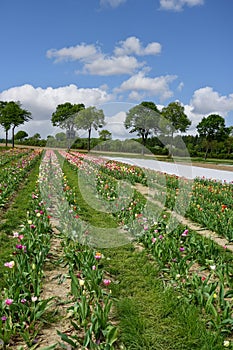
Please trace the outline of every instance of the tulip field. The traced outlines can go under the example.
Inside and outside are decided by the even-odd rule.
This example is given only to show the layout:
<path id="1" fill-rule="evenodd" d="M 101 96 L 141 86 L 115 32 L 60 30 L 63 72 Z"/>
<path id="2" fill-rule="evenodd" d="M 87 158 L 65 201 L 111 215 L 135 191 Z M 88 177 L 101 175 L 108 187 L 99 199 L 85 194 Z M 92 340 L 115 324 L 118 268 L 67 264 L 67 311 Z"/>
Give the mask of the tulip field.
<path id="1" fill-rule="evenodd" d="M 0 253 L 1 298 L 0 307 L 0 349 L 92 349 L 102 349 L 106 350 L 121 349 L 191 350 L 196 349 L 208 350 L 233 349 L 233 255 L 232 251 L 233 233 L 233 183 L 213 181 L 202 178 L 190 180 L 86 154 L 61 150 L 15 150 L 0 150 L 0 219 L 0 237 L 2 249 Z M 179 221 L 173 212 L 201 226 L 198 232 Z M 10 223 L 9 214 L 18 199 L 19 203 L 14 213 L 16 224 Z M 17 213 L 20 209 L 20 195 L 25 199 L 21 209 L 26 213 L 17 220 Z M 226 243 L 220 245 L 211 236 L 212 231 Z M 202 228 L 210 232 L 210 238 L 202 236 Z M 29 191 L 24 183 L 30 183 L 33 190 Z"/>

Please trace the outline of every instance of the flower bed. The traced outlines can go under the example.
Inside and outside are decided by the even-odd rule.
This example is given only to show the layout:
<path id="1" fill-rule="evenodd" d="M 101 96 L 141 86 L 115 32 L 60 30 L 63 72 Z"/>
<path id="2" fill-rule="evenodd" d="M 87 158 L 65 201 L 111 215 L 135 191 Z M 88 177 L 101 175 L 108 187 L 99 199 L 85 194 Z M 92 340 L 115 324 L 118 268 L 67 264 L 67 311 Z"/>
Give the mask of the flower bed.
<path id="1" fill-rule="evenodd" d="M 29 348 L 35 343 L 38 334 L 43 323 L 43 315 L 49 307 L 50 299 L 44 300 L 41 297 L 42 288 L 43 270 L 44 263 L 50 248 L 49 244 L 50 240 L 51 229 L 44 205 L 37 190 L 32 196 L 31 207 L 27 220 L 22 225 L 20 231 L 13 233 L 12 238 L 15 242 L 15 249 L 8 261 L 4 263 L 6 271 L 5 274 L 6 287 L 2 293 L 1 298 L 0 310 L 1 316 L 0 339 L 4 348 L 8 345 L 13 346 L 23 339 Z"/>
<path id="2" fill-rule="evenodd" d="M 115 212 L 123 226 L 132 233 L 149 251 L 160 268 L 160 275 L 167 289 L 171 287 L 177 292 L 182 303 L 192 303 L 202 310 L 207 327 L 226 336 L 231 336 L 233 329 L 232 305 L 233 289 L 232 277 L 233 271 L 232 264 L 233 260 L 232 255 L 212 241 L 202 237 L 187 228 L 177 223 L 166 213 L 160 213 L 159 220 L 156 213 L 160 210 L 155 206 L 148 211 L 144 205 L 138 193 L 138 200 L 127 200 L 129 205 Z M 201 179 L 197 179 L 194 184 L 195 191 L 191 200 L 190 209 L 191 212 L 194 204 L 194 198 L 200 199 L 206 215 L 210 215 L 209 206 L 213 199 L 212 220 L 214 215 L 219 219 L 219 215 L 229 215 L 225 224 L 225 230 L 230 229 L 229 220 L 233 216 L 228 214 L 232 209 L 232 198 L 228 198 L 232 190 L 232 185 L 222 184 Z M 106 175 L 99 171 L 94 175 L 98 177 L 98 181 L 93 183 L 94 186 L 101 178 L 102 191 L 98 192 L 104 198 L 108 198 L 110 178 L 105 176 Z M 173 176 L 169 176 L 168 182 L 168 191 L 172 191 L 177 195 L 179 179 Z M 182 180 L 184 187 L 188 180 Z M 72 164 L 78 164 L 73 159 Z M 114 196 L 118 195 L 114 191 Z M 111 181 L 115 182 L 114 177 Z"/>
<path id="3" fill-rule="evenodd" d="M 52 302 L 51 298 L 43 299 L 43 287 L 44 265 L 50 250 L 51 226 L 49 220 L 52 216 L 60 233 L 56 236 L 60 239 L 62 251 L 58 263 L 67 267 L 67 276 L 71 283 L 71 292 L 67 299 L 67 317 L 70 321 L 71 332 L 58 331 L 61 341 L 48 347 L 55 350 L 57 346 L 65 348 L 70 346 L 75 349 L 85 347 L 91 349 L 114 349 L 118 347 L 118 328 L 112 320 L 112 296 L 110 288 L 114 282 L 108 272 L 103 269 L 102 261 L 106 258 L 101 250 L 94 247 L 89 234 L 89 223 L 80 219 L 81 211 L 77 194 L 61 169 L 62 157 L 68 161 L 73 172 L 79 176 L 77 184 L 90 194 L 93 201 L 97 201 L 115 217 L 120 227 L 130 234 L 136 244 L 143 245 L 151 259 L 156 262 L 165 289 L 171 289 L 182 305 L 192 304 L 197 307 L 208 329 L 225 337 L 224 347 L 232 348 L 231 337 L 233 330 L 232 304 L 233 292 L 233 259 L 231 254 L 225 249 L 175 221 L 166 211 L 155 204 L 151 203 L 132 187 L 140 172 L 117 164 L 108 166 L 101 160 L 91 157 L 60 152 L 57 157 L 53 151 L 46 151 L 41 164 L 37 190 L 33 193 L 30 211 L 26 220 L 19 231 L 13 233 L 12 238 L 15 242 L 15 248 L 8 260 L 4 262 L 6 274 L 6 287 L 1 296 L 1 327 L 0 340 L 3 347 L 16 346 L 23 341 L 30 348 L 38 345 L 43 319 Z M 207 215 L 217 215 L 225 215 L 227 220 L 222 222 L 230 228 L 232 200 L 229 196 L 232 189 L 231 185 L 210 182 L 204 179 L 197 179 L 194 183 L 192 196 L 190 200 L 190 212 L 194 205 Z M 167 190 L 167 207 L 173 207 L 179 193 L 190 186 L 185 179 L 170 176 L 166 178 Z M 153 188 L 163 188 L 164 174 L 151 174 Z M 214 208 L 210 208 L 213 200 Z"/>
<path id="4" fill-rule="evenodd" d="M 68 267 L 68 273 L 71 280 L 71 305 L 67 310 L 73 330 L 70 335 L 58 331 L 62 342 L 60 345 L 65 346 L 65 342 L 69 344 L 75 349 L 81 346 L 91 349 L 115 349 L 114 344 L 118 338 L 118 331 L 116 326 L 114 326 L 110 320 L 110 314 L 112 305 L 111 296 L 111 292 L 109 288 L 111 281 L 106 273 L 102 268 L 101 260 L 105 258 L 102 253 L 90 247 L 87 234 L 88 225 L 79 219 L 79 208 L 77 203 L 75 194 L 70 187 L 65 176 L 62 172 L 55 154 L 52 151 L 47 153 L 44 159 L 44 164 L 40 173 L 40 180 L 43 197 L 46 196 L 46 203 L 54 208 L 54 212 L 60 232 L 60 236 L 63 253 L 60 261 Z"/>
<path id="5" fill-rule="evenodd" d="M 0 207 L 4 207 L 7 202 L 9 198 L 17 188 L 22 181 L 26 178 L 29 171 L 34 165 L 39 158 L 42 151 L 35 150 L 37 151 L 29 151 L 25 154 L 20 152 L 20 159 L 16 158 L 10 165 L 5 166 L 1 172 L 0 177 Z M 8 160 L 8 156 L 7 157 Z"/>

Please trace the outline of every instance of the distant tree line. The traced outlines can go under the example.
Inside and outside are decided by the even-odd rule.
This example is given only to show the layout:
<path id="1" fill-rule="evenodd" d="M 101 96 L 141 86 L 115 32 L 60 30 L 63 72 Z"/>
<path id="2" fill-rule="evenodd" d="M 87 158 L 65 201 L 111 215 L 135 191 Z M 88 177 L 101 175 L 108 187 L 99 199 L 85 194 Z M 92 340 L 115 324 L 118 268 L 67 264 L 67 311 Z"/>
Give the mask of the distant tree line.
<path id="1" fill-rule="evenodd" d="M 103 110 L 91 106 L 86 108 L 84 104 L 72 104 L 68 102 L 57 106 L 51 117 L 51 122 L 53 126 L 57 126 L 65 130 L 53 136 L 49 135 L 46 140 L 41 139 L 41 135 L 37 133 L 30 138 L 26 132 L 21 130 L 14 134 L 15 128 L 24 123 L 32 119 L 30 112 L 22 108 L 20 102 L 16 102 L 12 101 L 8 102 L 0 101 L 0 126 L 2 126 L 5 132 L 5 143 L 8 144 L 9 134 L 10 128 L 12 131 L 12 147 L 15 142 L 30 145 L 69 148 L 75 148 L 89 151 L 94 148 L 97 150 L 116 152 L 150 153 L 171 156 L 184 156 L 189 155 L 193 157 L 199 157 L 226 158 L 233 159 L 233 127 L 226 127 L 224 118 L 217 114 L 212 114 L 208 116 L 204 116 L 196 128 L 197 135 L 187 135 L 187 131 L 191 124 L 191 122 L 185 113 L 184 108 L 179 102 L 171 102 L 160 111 L 154 102 L 144 101 L 130 109 L 126 114 L 124 125 L 130 134 L 137 134 L 136 138 L 124 140 L 112 140 L 112 133 L 105 129 L 105 116 Z M 79 138 L 76 132 L 80 130 L 87 131 L 88 136 L 85 138 Z M 93 129 L 99 132 L 99 137 L 95 138 L 91 137 Z"/>

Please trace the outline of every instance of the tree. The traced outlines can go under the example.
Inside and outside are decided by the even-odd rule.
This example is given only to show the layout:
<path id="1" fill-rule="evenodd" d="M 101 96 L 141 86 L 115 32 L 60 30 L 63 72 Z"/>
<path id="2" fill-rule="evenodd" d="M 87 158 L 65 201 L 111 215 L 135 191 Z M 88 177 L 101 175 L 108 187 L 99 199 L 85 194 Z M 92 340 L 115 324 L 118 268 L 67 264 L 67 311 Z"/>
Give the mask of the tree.
<path id="1" fill-rule="evenodd" d="M 53 135 L 49 135 L 47 136 L 46 145 L 48 147 L 56 147 L 57 142 L 54 136 Z"/>
<path id="2" fill-rule="evenodd" d="M 111 132 L 107 131 L 109 130 L 104 129 L 99 132 L 99 136 L 102 141 L 111 140 L 112 136 Z"/>
<path id="3" fill-rule="evenodd" d="M 17 140 L 21 141 L 27 137 L 28 137 L 28 136 L 27 132 L 21 130 L 19 131 L 15 134 L 15 140 Z"/>
<path id="4" fill-rule="evenodd" d="M 37 134 L 34 134 L 31 138 L 35 140 L 40 140 L 41 139 L 41 135 L 39 133 L 35 133 Z"/>
<path id="5" fill-rule="evenodd" d="M 5 138 L 5 142 L 6 148 L 8 145 L 8 133 L 10 129 L 11 125 L 11 121 L 8 114 L 6 112 L 5 108 L 8 102 L 0 101 L 0 125 L 4 128 L 6 137 Z"/>
<path id="6" fill-rule="evenodd" d="M 55 137 L 58 142 L 65 141 L 66 139 L 66 134 L 64 132 L 60 132 L 56 134 Z"/>
<path id="7" fill-rule="evenodd" d="M 74 127 L 75 129 L 74 119 L 76 114 L 80 111 L 86 108 L 84 104 L 72 104 L 68 102 L 66 102 L 66 103 L 58 105 L 55 112 L 52 115 L 51 121 L 52 121 L 53 126 L 58 126 L 63 129 L 66 129 L 66 134 L 68 141 L 68 148 L 69 150 L 71 146 L 70 144 L 70 140 L 75 138 L 75 132 Z"/>
<path id="8" fill-rule="evenodd" d="M 75 131 L 74 130 L 74 116 L 81 110 L 85 108 L 84 104 L 72 104 L 68 102 L 66 102 L 66 103 L 58 105 L 55 112 L 52 115 L 52 119 L 51 119 L 53 126 L 58 126 L 63 129 L 65 129 L 69 132 Z"/>
<path id="9" fill-rule="evenodd" d="M 20 102 L 16 102 L 12 101 L 8 103 L 7 108 L 9 109 L 9 113 L 12 117 L 12 146 L 14 149 L 14 132 L 16 127 L 22 124 L 23 124 L 31 119 L 32 119 L 31 114 L 30 112 L 25 109 L 22 109 L 21 106 Z"/>
<path id="10" fill-rule="evenodd" d="M 142 103 L 133 107 L 127 112 L 126 117 L 124 124 L 126 129 L 130 129 L 130 133 L 136 132 L 139 137 L 141 137 L 143 146 L 144 146 L 146 146 L 147 140 L 150 135 L 157 132 L 159 128 L 160 120 L 161 115 L 157 107 L 153 102 L 149 102 L 143 101 Z M 142 154 L 144 151 L 144 147 L 142 148 Z"/>
<path id="11" fill-rule="evenodd" d="M 102 109 L 98 109 L 95 107 L 91 106 L 87 108 L 80 110 L 76 115 L 74 120 L 76 129 L 80 129 L 87 130 L 88 132 L 88 151 L 90 151 L 90 142 L 92 127 L 96 130 L 103 127 L 105 124 L 104 120 L 105 118 L 104 114 Z"/>
<path id="12" fill-rule="evenodd" d="M 203 117 L 201 121 L 197 126 L 197 130 L 200 137 L 204 139 L 206 141 L 205 144 L 205 149 L 206 147 L 205 154 L 205 160 L 207 157 L 208 152 L 212 145 L 213 141 L 222 141 L 228 138 L 231 131 L 231 128 L 227 128 L 225 125 L 225 119 L 221 116 L 216 114 L 212 114 L 207 117 Z"/>
<path id="13" fill-rule="evenodd" d="M 10 102 L 4 102 L 1 104 L 2 108 L 0 108 L 1 109 L 1 113 L 3 120 L 3 124 L 1 123 L 4 127 L 6 132 L 6 144 L 7 146 L 8 136 L 8 130 L 9 132 L 11 125 L 12 127 L 12 147 L 14 147 L 14 132 L 16 127 L 31 119 L 31 114 L 30 112 L 26 110 L 21 108 L 21 106 L 20 102 L 8 101 Z"/>
<path id="14" fill-rule="evenodd" d="M 191 124 L 191 122 L 188 118 L 186 114 L 184 112 L 184 107 L 179 103 L 181 102 L 175 101 L 177 102 L 172 102 L 162 109 L 162 115 L 165 119 L 164 128 L 170 136 L 171 137 L 170 154 L 172 153 L 172 149 L 173 143 L 174 133 L 179 131 L 181 132 L 185 132 Z"/>

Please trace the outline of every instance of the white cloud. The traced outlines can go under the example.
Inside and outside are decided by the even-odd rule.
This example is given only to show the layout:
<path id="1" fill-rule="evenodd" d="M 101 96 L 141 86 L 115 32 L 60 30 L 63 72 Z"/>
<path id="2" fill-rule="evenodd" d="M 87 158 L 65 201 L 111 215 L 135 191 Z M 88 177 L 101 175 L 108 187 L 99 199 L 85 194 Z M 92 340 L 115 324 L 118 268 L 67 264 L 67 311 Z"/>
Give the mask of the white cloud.
<path id="1" fill-rule="evenodd" d="M 183 6 L 195 7 L 193 6 L 203 5 L 205 0 L 160 0 L 160 8 L 164 10 L 167 10 L 180 11 L 185 7 Z M 114 8 L 115 8 L 122 4 L 126 2 L 128 0 L 100 0 L 100 5 L 104 6 L 109 5 Z"/>
<path id="2" fill-rule="evenodd" d="M 183 10 L 184 6 L 194 7 L 195 6 L 202 5 L 204 4 L 204 0 L 160 0 L 160 8 L 164 10 L 168 10 L 179 11 Z"/>
<path id="3" fill-rule="evenodd" d="M 31 136 L 38 132 L 44 139 L 49 134 L 54 135 L 61 130 L 53 127 L 51 123 L 51 118 L 52 114 L 56 109 L 57 105 L 67 102 L 73 103 L 84 103 L 86 107 L 91 106 L 95 106 L 104 110 L 106 117 L 107 124 L 105 128 L 112 132 L 113 138 L 125 139 L 129 137 L 128 131 L 124 127 L 125 113 L 136 104 L 155 96 L 165 100 L 173 95 L 169 87 L 169 83 L 171 83 L 177 76 L 163 76 L 154 78 L 146 77 L 144 72 L 140 72 L 124 82 L 116 91 L 122 94 L 122 100 L 125 92 L 129 93 L 129 97 L 136 103 L 122 102 L 111 102 L 114 96 L 107 92 L 107 86 L 103 86 L 98 88 L 79 88 L 75 85 L 71 85 L 57 88 L 48 87 L 44 89 L 40 87 L 36 88 L 28 84 L 11 88 L 0 93 L 0 101 L 20 101 L 23 107 L 31 112 L 34 119 L 16 129 L 16 133 L 19 130 L 25 130 Z M 194 92 L 189 104 L 184 105 L 185 112 L 192 122 L 192 124 L 188 131 L 189 134 L 195 134 L 197 125 L 203 117 L 215 113 L 219 114 L 226 118 L 233 110 L 233 93 L 227 96 L 223 96 L 209 86 L 199 89 Z M 2 128 L 0 130 L 0 137 L 4 137 L 4 132 Z M 156 103 L 158 108 L 162 110 L 163 106 Z"/>
<path id="4" fill-rule="evenodd" d="M 161 53 L 161 48 L 162 48 L 160 43 L 155 42 L 151 42 L 153 43 L 150 43 L 146 46 L 144 50 L 143 51 L 142 49 L 143 55 L 159 55 L 157 54 Z"/>
<path id="5" fill-rule="evenodd" d="M 158 55 L 161 51 L 161 45 L 156 42 L 151 42 L 145 48 L 137 37 L 132 36 L 121 42 L 119 44 L 114 50 L 114 55 L 107 55 L 101 52 L 101 49 L 93 44 L 89 45 L 84 43 L 74 46 L 62 48 L 58 50 L 54 49 L 47 50 L 46 56 L 50 59 L 54 59 L 54 63 L 65 61 L 77 61 L 81 62 L 82 66 L 81 70 L 76 70 L 76 74 L 81 74 L 79 73 L 98 75 L 104 76 L 126 74 L 133 74 L 139 68 L 144 66 L 146 62 L 141 62 L 134 57 L 136 55 L 140 56 L 149 55 Z"/>
<path id="6" fill-rule="evenodd" d="M 177 89 L 178 91 L 182 91 L 182 90 L 184 87 L 184 83 L 182 82 L 178 85 Z"/>
<path id="7" fill-rule="evenodd" d="M 34 129 L 33 134 L 39 132 L 43 138 L 54 129 L 51 126 L 51 118 L 52 114 L 56 109 L 57 105 L 67 102 L 74 104 L 83 103 L 86 107 L 91 106 L 96 106 L 108 102 L 113 97 L 105 91 L 99 88 L 79 88 L 75 85 L 71 84 L 72 85 L 56 88 L 49 87 L 45 89 L 39 87 L 35 88 L 31 85 L 26 84 L 26 85 L 11 88 L 0 93 L 0 101 L 20 101 L 23 107 L 32 113 L 32 120 L 19 128 L 30 132 Z"/>
<path id="8" fill-rule="evenodd" d="M 125 0 L 100 0 L 100 5 L 109 5 L 114 8 L 115 8 L 124 3 L 125 2 L 127 1 Z"/>
<path id="9" fill-rule="evenodd" d="M 128 37 L 125 41 L 121 41 L 119 42 L 119 46 L 115 48 L 114 52 L 116 56 L 128 55 L 132 54 L 144 56 L 142 55 L 156 55 L 160 53 L 161 51 L 161 44 L 160 44 L 156 42 L 149 43 L 144 49 L 140 41 L 137 37 L 133 36 L 130 37 Z"/>
<path id="10" fill-rule="evenodd" d="M 207 116 L 211 114 L 218 114 L 225 118 L 233 111 L 233 93 L 228 96 L 222 96 L 217 92 L 212 89 L 214 88 L 208 87 L 201 88 L 195 91 L 191 100 L 189 104 L 184 106 L 185 108 L 185 112 L 189 118 L 192 122 L 192 124 L 188 131 L 189 134 L 196 134 L 197 132 L 196 127 L 202 119 L 202 118 Z"/>
<path id="11" fill-rule="evenodd" d="M 146 92 L 147 96 L 158 96 L 161 100 L 165 100 L 171 97 L 172 97 L 173 93 L 170 89 L 169 87 L 169 83 L 173 82 L 177 77 L 178 76 L 170 75 L 157 77 L 153 78 L 145 76 L 145 72 L 139 72 L 131 77 L 127 80 L 122 83 L 119 89 L 116 89 L 117 92 L 126 91 L 131 91 L 131 97 L 132 95 L 133 97 L 132 92 L 136 91 L 140 93 Z"/>
<path id="12" fill-rule="evenodd" d="M 94 59 L 99 53 L 99 49 L 96 48 L 94 44 L 88 45 L 82 42 L 82 44 L 74 46 L 68 47 L 63 48 L 59 50 L 53 49 L 48 50 L 46 54 L 47 58 L 55 58 L 55 62 L 67 61 L 84 60 Z"/>
<path id="13" fill-rule="evenodd" d="M 133 91 L 128 95 L 130 96 L 128 96 L 130 100 L 139 101 L 143 99 L 144 98 L 144 94 L 142 93 L 137 92 L 139 91 Z"/>
<path id="14" fill-rule="evenodd" d="M 120 139 L 128 138 L 130 136 L 128 130 L 126 130 L 124 126 L 124 122 L 126 117 L 126 112 L 122 111 L 112 116 L 114 117 L 106 117 L 106 125 L 104 128 L 108 130 L 112 133 L 113 138 Z"/>
<path id="15" fill-rule="evenodd" d="M 195 113 L 201 114 L 204 116 L 215 113 L 225 116 L 231 111 L 233 110 L 233 93 L 228 96 L 222 96 L 217 92 L 213 90 L 213 88 L 206 86 L 208 87 L 201 88 L 195 91 L 192 98 L 190 103 L 192 107 L 192 111 Z"/>
<path id="16" fill-rule="evenodd" d="M 143 66 L 145 64 L 143 63 L 138 62 L 136 58 L 131 56 L 121 56 L 119 57 L 110 57 L 104 58 L 104 57 L 94 60 L 93 62 L 87 63 L 84 66 L 84 72 L 86 72 L 93 75 L 100 75 L 105 76 L 123 74 L 133 74 L 136 69 Z"/>
<path id="17" fill-rule="evenodd" d="M 196 134 L 196 127 L 203 117 L 203 115 L 201 114 L 195 113 L 194 114 L 192 105 L 184 105 L 184 109 L 185 113 L 187 116 L 191 121 L 191 125 L 187 131 L 188 134 Z"/>

